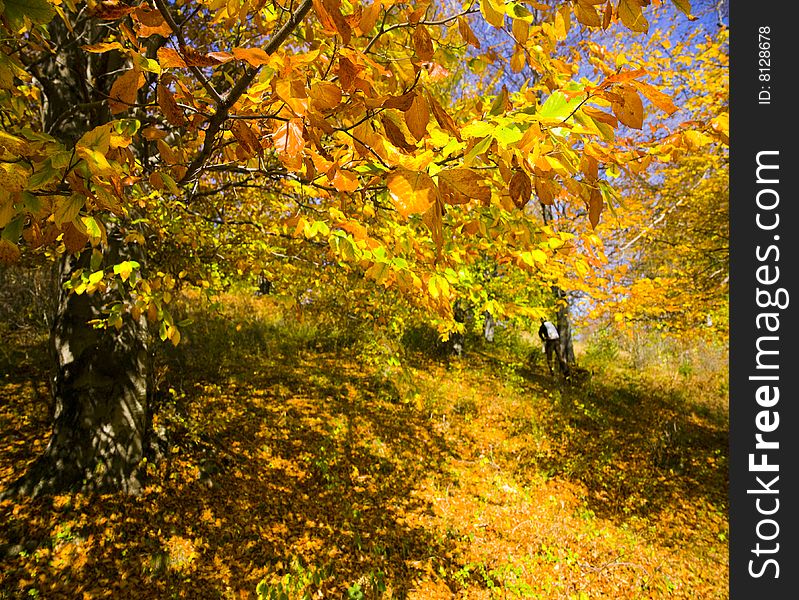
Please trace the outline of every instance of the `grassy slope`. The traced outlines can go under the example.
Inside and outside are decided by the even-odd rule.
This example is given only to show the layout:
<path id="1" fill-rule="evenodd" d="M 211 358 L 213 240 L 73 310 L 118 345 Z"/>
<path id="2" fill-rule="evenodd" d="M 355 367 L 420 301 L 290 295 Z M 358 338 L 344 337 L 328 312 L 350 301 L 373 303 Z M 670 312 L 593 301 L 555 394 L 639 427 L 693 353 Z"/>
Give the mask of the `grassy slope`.
<path id="1" fill-rule="evenodd" d="M 671 385 L 609 367 L 578 384 L 563 387 L 544 374 L 542 367 L 478 352 L 447 364 L 414 354 L 405 370 L 388 372 L 370 366 L 351 347 L 351 339 L 322 334 L 302 325 L 279 326 L 262 316 L 260 303 L 233 304 L 226 318 L 202 318 L 188 335 L 182 356 L 169 356 L 155 425 L 169 430 L 168 461 L 150 464 L 151 484 L 140 497 L 64 495 L 53 499 L 0 503 L 0 597 L 89 598 L 253 598 L 259 581 L 263 592 L 287 591 L 289 599 L 319 591 L 307 597 L 512 598 L 723 598 L 727 596 L 726 411 L 718 393 L 697 388 L 686 398 Z M 12 480 L 47 442 L 47 419 L 43 340 L 19 337 L 3 351 L 0 378 L 0 484 Z"/>

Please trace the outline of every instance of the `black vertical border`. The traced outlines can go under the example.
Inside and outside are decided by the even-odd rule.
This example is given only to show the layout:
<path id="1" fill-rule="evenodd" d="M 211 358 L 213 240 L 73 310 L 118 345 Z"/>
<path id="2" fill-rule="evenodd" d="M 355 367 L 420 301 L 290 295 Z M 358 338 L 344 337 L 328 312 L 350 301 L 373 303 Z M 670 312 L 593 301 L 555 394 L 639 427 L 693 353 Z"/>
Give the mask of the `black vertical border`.
<path id="1" fill-rule="evenodd" d="M 799 171 L 795 148 L 799 141 L 793 81 L 799 76 L 799 34 L 790 15 L 796 12 L 792 2 L 750 2 L 730 0 L 730 82 L 731 86 L 730 135 L 731 178 L 730 197 L 731 240 L 730 359 L 730 596 L 731 600 L 789 599 L 799 597 L 799 532 L 797 522 L 799 499 L 796 489 L 799 436 L 797 381 L 799 374 L 797 319 L 799 289 L 796 285 L 799 259 L 795 181 Z M 756 401 L 756 391 L 765 382 L 750 380 L 751 375 L 778 374 L 780 381 L 768 383 L 780 387 L 780 400 L 771 410 L 779 412 L 779 427 L 764 437 L 779 442 L 779 449 L 768 452 L 768 462 L 779 464 L 779 472 L 749 472 L 750 453 L 756 454 L 755 462 L 761 461 L 760 451 L 755 449 L 758 412 L 764 410 Z M 763 218 L 779 213 L 780 225 L 767 232 L 757 226 L 757 192 L 767 186 L 779 193 L 779 206 Z M 764 335 L 779 336 L 778 370 L 756 370 L 757 338 Z M 762 254 L 769 245 L 779 246 L 779 261 L 766 261 L 780 269 L 780 282 L 765 287 L 757 281 L 756 269 L 765 263 L 756 256 L 758 245 Z M 757 153 L 763 151 L 778 151 L 779 171 L 779 184 L 757 185 Z M 758 308 L 756 300 L 757 287 L 786 288 L 791 302 L 785 310 Z M 779 311 L 780 329 L 776 333 L 757 328 L 757 313 Z M 769 27 L 769 71 L 761 71 L 759 37 L 760 27 Z M 779 524 L 779 535 L 771 541 L 758 538 L 758 522 L 771 518 Z M 749 493 L 762 488 L 756 477 L 768 483 L 778 474 L 779 480 L 772 486 L 779 494 Z M 779 510 L 769 517 L 758 512 L 756 501 L 762 497 L 761 508 L 769 510 L 775 506 L 774 499 L 779 498 Z M 779 578 L 772 563 L 759 578 L 751 574 L 761 572 L 767 558 L 774 558 L 779 565 Z M 773 523 L 764 523 L 759 530 L 768 538 L 774 533 Z M 755 554 L 758 542 L 762 549 L 780 549 L 773 554 Z M 764 90 L 770 94 L 770 104 L 761 104 L 765 97 Z M 759 74 L 769 72 L 769 81 L 762 81 Z"/>

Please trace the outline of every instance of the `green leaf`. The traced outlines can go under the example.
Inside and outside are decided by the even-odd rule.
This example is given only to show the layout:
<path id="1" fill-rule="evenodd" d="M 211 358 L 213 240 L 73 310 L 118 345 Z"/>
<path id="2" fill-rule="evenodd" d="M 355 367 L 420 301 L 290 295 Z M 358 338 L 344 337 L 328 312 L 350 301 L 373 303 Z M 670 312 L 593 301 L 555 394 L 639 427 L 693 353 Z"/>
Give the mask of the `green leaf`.
<path id="1" fill-rule="evenodd" d="M 581 102 L 582 98 L 575 96 L 570 99 L 563 93 L 555 90 L 543 104 L 538 112 L 539 116 L 544 119 L 562 120 L 569 116 Z"/>
<path id="2" fill-rule="evenodd" d="M 22 231 L 25 219 L 25 215 L 19 215 L 9 222 L 3 229 L 1 238 L 13 243 L 16 244 Z"/>
<path id="3" fill-rule="evenodd" d="M 510 145 L 517 142 L 522 139 L 523 134 L 517 125 L 508 125 L 510 126 L 497 127 L 494 134 L 495 139 L 499 142 L 499 144 L 506 148 Z"/>
<path id="4" fill-rule="evenodd" d="M 25 27 L 25 16 L 35 25 L 45 25 L 53 19 L 56 13 L 54 7 L 46 0 L 4 0 L 4 9 L 3 14 L 9 25 L 13 30 L 17 31 Z"/>
<path id="5" fill-rule="evenodd" d="M 56 223 L 59 227 L 66 222 L 73 221 L 77 216 L 83 207 L 86 200 L 84 196 L 78 194 L 74 194 L 69 197 L 62 200 L 58 203 L 54 212 L 54 218 Z"/>
<path id="6" fill-rule="evenodd" d="M 487 136 L 482 140 L 475 145 L 465 156 L 463 162 L 463 166 L 466 167 L 470 166 L 473 161 L 475 157 L 484 152 L 489 148 L 493 140 L 493 136 Z"/>

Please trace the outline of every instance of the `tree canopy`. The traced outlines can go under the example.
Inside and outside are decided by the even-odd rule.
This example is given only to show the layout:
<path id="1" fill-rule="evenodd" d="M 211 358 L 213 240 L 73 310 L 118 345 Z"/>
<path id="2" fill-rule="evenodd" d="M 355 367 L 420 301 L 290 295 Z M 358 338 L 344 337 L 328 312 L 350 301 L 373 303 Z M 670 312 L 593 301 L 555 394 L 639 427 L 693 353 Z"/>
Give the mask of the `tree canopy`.
<path id="1" fill-rule="evenodd" d="M 605 30 L 617 21 L 631 37 L 648 31 L 647 1 L 511 2 L 409 3 L 378 0 L 366 6 L 333 0 L 274 3 L 260 0 L 184 2 L 37 1 L 4 4 L 5 39 L 0 67 L 4 126 L 0 225 L 3 229 L 0 256 L 7 263 L 25 254 L 79 253 L 94 246 L 96 259 L 72 273 L 68 287 L 78 295 L 119 288 L 118 300 L 107 305 L 103 324 L 122 327 L 122 314 L 144 315 L 160 325 L 162 338 L 178 343 L 181 334 L 168 309 L 178 286 L 189 284 L 214 291 L 226 275 L 252 273 L 292 282 L 303 269 L 395 290 L 407 303 L 440 318 L 443 332 L 451 325 L 452 301 L 465 294 L 501 316 L 536 314 L 518 293 L 491 297 L 475 286 L 468 267 L 486 258 L 543 286 L 584 277 L 605 258 L 596 227 L 618 200 L 611 181 L 620 172 L 636 172 L 653 160 L 669 159 L 697 143 L 687 133 L 636 144 L 647 120 L 679 109 L 657 86 L 660 74 L 656 62 L 623 62 L 595 47 L 588 57 L 560 52 L 562 42 L 576 30 Z M 108 241 L 108 227 L 122 228 L 125 242 L 141 245 L 149 254 L 146 267 L 134 259 L 101 267 L 99 248 Z M 55 114 L 46 105 L 55 103 L 59 70 L 80 89 L 81 101 Z M 558 204 L 569 218 L 544 223 L 539 208 Z M 673 3 L 690 15 L 687 1 Z"/>

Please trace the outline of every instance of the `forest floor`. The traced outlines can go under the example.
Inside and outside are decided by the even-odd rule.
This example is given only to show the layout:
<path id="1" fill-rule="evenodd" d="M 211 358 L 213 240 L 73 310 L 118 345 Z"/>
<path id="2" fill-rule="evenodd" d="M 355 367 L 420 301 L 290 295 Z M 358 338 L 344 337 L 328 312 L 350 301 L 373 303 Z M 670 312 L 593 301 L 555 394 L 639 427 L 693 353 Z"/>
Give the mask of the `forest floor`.
<path id="1" fill-rule="evenodd" d="M 167 432 L 166 459 L 148 463 L 148 484 L 140 496 L 77 494 L 0 502 L 0 598 L 290 598 L 539 598 L 543 599 L 726 598 L 728 581 L 727 535 L 727 407 L 724 387 L 670 376 L 656 377 L 610 365 L 569 385 L 549 376 L 543 367 L 484 345 L 459 359 L 442 360 L 409 351 L 403 368 L 364 359 L 347 341 L 266 321 L 258 311 L 231 308 L 226 315 L 198 320 L 177 351 L 168 351 L 160 366 L 154 428 Z M 48 442 L 47 340 L 40 334 L 12 330 L 0 351 L 0 488 L 21 474 Z"/>

